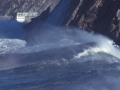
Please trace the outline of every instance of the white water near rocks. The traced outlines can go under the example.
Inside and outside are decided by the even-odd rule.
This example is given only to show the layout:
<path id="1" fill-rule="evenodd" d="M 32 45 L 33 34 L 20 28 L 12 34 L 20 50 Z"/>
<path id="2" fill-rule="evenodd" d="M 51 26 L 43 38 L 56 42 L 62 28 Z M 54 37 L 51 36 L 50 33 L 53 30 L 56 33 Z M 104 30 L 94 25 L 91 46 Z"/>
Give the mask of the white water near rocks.
<path id="1" fill-rule="evenodd" d="M 9 38 L 0 39 L 0 65 L 1 63 L 0 70 L 1 68 L 0 75 L 0 89 L 3 90 L 119 90 L 120 76 L 120 54 L 119 47 L 114 46 L 112 41 L 108 38 L 101 35 L 95 35 L 89 34 L 85 32 L 76 30 L 77 34 L 72 36 L 68 36 L 68 37 L 63 34 L 63 32 L 59 32 L 59 36 L 57 32 L 58 31 L 50 31 L 54 34 L 47 35 L 43 35 L 46 41 L 38 45 L 30 46 L 23 40 L 17 39 L 7 39 Z M 54 38 L 52 37 L 57 37 L 57 41 L 49 42 L 47 42 Z M 61 30 L 60 27 L 59 30 Z M 49 36 L 49 38 L 46 37 Z"/>

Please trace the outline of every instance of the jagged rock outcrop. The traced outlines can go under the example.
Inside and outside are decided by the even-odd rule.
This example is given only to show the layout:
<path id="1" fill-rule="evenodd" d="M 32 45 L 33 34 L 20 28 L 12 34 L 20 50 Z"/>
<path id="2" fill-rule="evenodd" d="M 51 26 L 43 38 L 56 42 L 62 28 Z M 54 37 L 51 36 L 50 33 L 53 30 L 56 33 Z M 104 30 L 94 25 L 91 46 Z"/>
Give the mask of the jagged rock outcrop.
<path id="1" fill-rule="evenodd" d="M 29 11 L 34 12 L 38 12 L 40 14 L 50 6 L 50 11 L 52 11 L 56 5 L 57 5 L 60 0 L 0 0 L 0 14 L 3 15 L 10 15 L 15 17 L 17 12 L 31 12 Z"/>
<path id="2" fill-rule="evenodd" d="M 49 28 L 49 24 L 47 27 L 46 22 L 48 25 L 48 23 L 52 25 L 52 29 L 55 26 L 65 26 L 69 28 L 71 26 L 77 27 L 81 29 L 83 29 L 89 32 L 102 33 L 100 34 L 106 35 L 113 39 L 116 43 L 120 45 L 120 26 L 118 16 L 116 15 L 118 10 L 120 7 L 120 0 L 61 0 L 59 3 L 51 13 L 47 15 L 47 17 L 42 20 L 41 20 L 43 17 L 41 15 L 32 21 L 34 21 L 33 25 L 32 22 L 28 24 L 25 28 L 27 29 L 28 33 L 26 39 L 27 41 L 29 37 L 30 38 L 34 38 L 34 36 L 32 37 L 32 33 L 29 33 L 37 28 L 38 26 L 37 31 L 38 32 L 43 29 L 43 31 L 46 27 L 50 29 L 51 29 L 51 25 Z M 44 22 L 44 24 L 43 24 L 36 22 L 38 20 Z M 33 28 L 28 28 L 32 25 Z"/>

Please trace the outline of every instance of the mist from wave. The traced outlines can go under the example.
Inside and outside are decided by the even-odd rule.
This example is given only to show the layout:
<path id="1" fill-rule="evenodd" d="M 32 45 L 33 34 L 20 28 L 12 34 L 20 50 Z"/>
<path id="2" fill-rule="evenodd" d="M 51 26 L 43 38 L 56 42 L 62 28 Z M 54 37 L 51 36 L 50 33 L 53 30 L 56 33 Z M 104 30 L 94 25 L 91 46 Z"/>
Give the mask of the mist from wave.
<path id="1" fill-rule="evenodd" d="M 101 35 L 91 34 L 84 31 L 73 28 L 70 29 L 73 31 L 73 35 L 66 35 L 65 29 L 63 28 L 54 28 L 54 30 L 46 30 L 42 32 L 40 36 L 36 36 L 36 39 L 41 43 L 36 45 L 31 46 L 25 41 L 20 39 L 20 38 L 15 39 L 9 38 L 9 34 L 5 33 L 2 35 L 6 36 L 0 40 L 0 89 L 5 90 L 34 90 L 32 89 L 39 90 L 97 90 L 119 90 L 120 76 L 119 78 L 120 70 L 120 58 L 119 53 L 120 53 L 119 49 L 120 48 L 113 45 L 113 41 L 106 37 Z M 20 32 L 18 32 L 22 34 L 19 35 L 22 35 L 26 33 Z M 14 31 L 13 33 L 11 32 L 12 34 L 10 35 L 14 35 Z M 4 27 L 2 30 L 4 31 Z"/>
<path id="2" fill-rule="evenodd" d="M 119 62 L 120 57 L 119 54 L 120 53 L 119 48 L 114 46 L 113 43 L 113 41 L 106 37 L 101 35 L 95 35 L 88 33 L 84 31 L 73 28 L 70 28 L 74 31 L 73 33 L 75 34 L 71 35 L 66 35 L 64 28 L 54 28 L 56 29 L 51 31 L 47 30 L 41 34 L 43 35 L 37 37 L 37 40 L 41 41 L 41 43 L 36 45 L 30 46 L 29 47 L 28 43 L 23 40 L 15 39 L 0 39 L 1 43 L 0 44 L 0 53 L 3 59 L 5 59 L 3 62 L 3 60 L 1 61 L 3 65 L 1 66 L 5 67 L 1 69 L 8 69 L 21 66 L 22 65 L 26 65 L 26 64 L 44 61 L 46 57 L 47 62 L 49 59 L 52 63 L 53 62 L 56 57 L 60 57 L 56 59 L 58 60 L 59 59 L 63 61 L 65 60 L 69 61 L 77 61 L 75 60 L 81 61 L 79 60 L 84 61 L 83 58 L 84 56 L 85 61 L 88 60 L 87 61 L 95 59 L 98 60 L 97 57 L 101 56 L 100 57 L 101 60 L 104 54 L 109 56 L 110 55 L 112 55 L 114 57 L 119 58 L 117 59 L 114 58 L 106 61 L 109 62 Z M 99 53 L 105 53 L 102 55 L 97 55 Z M 9 56 L 9 58 L 5 58 L 2 56 Z M 94 42 L 94 45 L 90 45 L 91 42 Z M 43 55 L 42 53 L 45 53 L 43 57 L 42 55 L 40 58 L 40 54 Z M 49 54 L 52 55 L 53 58 L 49 57 Z M 66 56 L 63 55 L 65 52 Z M 68 58 L 69 57 L 70 57 L 69 60 L 67 60 Z M 71 52 L 74 52 L 70 54 L 69 53 Z M 97 56 L 96 58 L 95 56 L 96 54 Z M 87 57 L 91 58 L 92 59 L 88 59 L 89 58 Z M 51 52 L 48 54 L 46 53 Z M 66 52 L 63 51 L 65 50 Z M 30 60 L 33 59 L 35 60 Z M 42 41 L 41 39 L 42 37 Z M 69 50 L 70 52 L 68 52 Z M 106 57 L 107 60 L 107 56 Z M 86 56 L 87 58 L 85 58 Z M 79 46 L 80 45 L 82 46 Z M 37 53 L 39 54 L 36 54 Z M 89 57 L 90 56 L 92 57 Z M 19 62 L 20 61 L 22 62 Z"/>

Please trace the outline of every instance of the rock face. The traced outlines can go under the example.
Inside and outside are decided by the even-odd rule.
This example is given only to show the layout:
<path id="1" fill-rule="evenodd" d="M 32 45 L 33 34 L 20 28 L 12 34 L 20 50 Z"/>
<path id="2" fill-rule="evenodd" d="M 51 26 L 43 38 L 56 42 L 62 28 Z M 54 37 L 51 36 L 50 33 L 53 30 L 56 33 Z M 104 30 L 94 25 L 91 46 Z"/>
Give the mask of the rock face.
<path id="1" fill-rule="evenodd" d="M 120 45 L 120 30 L 119 15 L 117 15 L 117 13 L 120 7 L 120 0 L 61 0 L 57 6 L 54 9 L 50 14 L 49 12 L 50 10 L 46 11 L 46 15 L 45 12 L 40 15 L 40 16 L 35 19 L 25 27 L 28 32 L 26 39 L 27 40 L 31 38 L 32 33 L 30 33 L 34 30 L 35 30 L 38 32 L 43 29 L 43 30 L 46 28 L 46 23 L 48 24 L 48 23 L 52 25 L 52 29 L 55 26 L 65 26 L 69 28 L 71 26 L 77 27 L 78 28 L 83 29 L 89 32 L 102 33 L 100 34 L 106 35 L 113 39 L 116 43 Z M 44 22 L 44 24 L 39 23 L 41 22 Z M 49 25 L 47 27 L 48 28 L 50 29 Z M 37 26 L 37 30 L 36 29 Z"/>
<path id="2" fill-rule="evenodd" d="M 40 14 L 50 6 L 50 10 L 52 11 L 56 5 L 57 5 L 60 0 L 0 0 L 0 14 L 3 15 L 11 15 L 15 17 L 17 12 L 30 12 L 28 11 L 34 12 L 38 12 Z"/>

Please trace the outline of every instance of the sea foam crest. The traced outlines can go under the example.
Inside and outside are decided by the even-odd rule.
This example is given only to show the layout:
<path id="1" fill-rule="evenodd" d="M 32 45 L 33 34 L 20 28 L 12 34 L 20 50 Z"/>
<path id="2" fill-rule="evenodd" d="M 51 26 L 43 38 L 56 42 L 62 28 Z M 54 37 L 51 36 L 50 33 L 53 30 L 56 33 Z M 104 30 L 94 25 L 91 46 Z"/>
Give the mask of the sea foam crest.
<path id="1" fill-rule="evenodd" d="M 106 41 L 96 42 L 97 44 L 95 47 L 91 47 L 87 49 L 86 48 L 83 52 L 79 53 L 73 57 L 76 59 L 86 56 L 91 55 L 93 55 L 97 53 L 101 53 L 99 52 L 109 54 L 115 57 L 120 59 L 120 54 L 119 56 L 120 51 L 119 48 L 114 45 L 113 46 L 113 41 L 108 39 L 104 40 Z"/>
<path id="2" fill-rule="evenodd" d="M 0 39 L 0 54 L 5 54 L 6 53 L 13 52 L 20 48 L 25 47 L 26 43 L 25 41 L 17 39 Z"/>
<path id="3" fill-rule="evenodd" d="M 77 59 L 85 56 L 97 54 L 96 53 L 102 52 L 109 53 L 109 50 L 108 50 L 104 48 L 102 49 L 98 47 L 94 47 L 87 49 L 83 51 L 83 52 L 78 54 L 75 56 L 73 57 Z"/>

